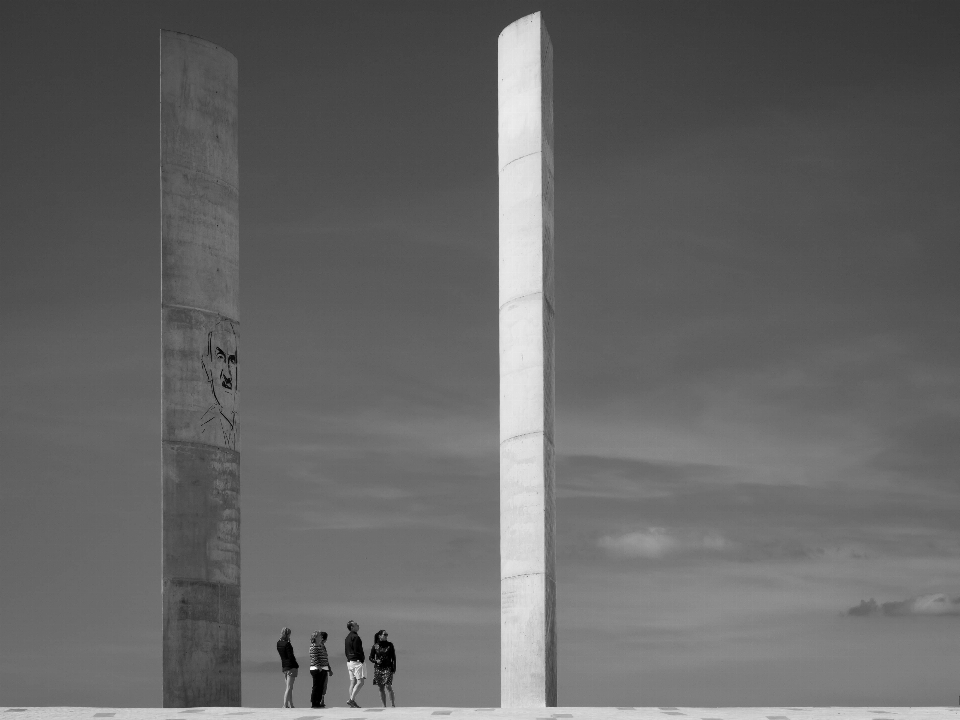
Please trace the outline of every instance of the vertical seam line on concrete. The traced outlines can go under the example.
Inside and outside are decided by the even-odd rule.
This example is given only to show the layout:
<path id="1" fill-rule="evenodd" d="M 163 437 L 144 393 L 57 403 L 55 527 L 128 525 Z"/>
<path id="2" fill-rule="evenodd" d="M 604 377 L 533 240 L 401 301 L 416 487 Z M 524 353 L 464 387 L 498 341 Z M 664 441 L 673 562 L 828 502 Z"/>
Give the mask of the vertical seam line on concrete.
<path id="1" fill-rule="evenodd" d="M 498 309 L 500 311 L 508 304 L 516 301 L 530 296 L 539 294 L 543 295 L 545 293 L 541 290 L 542 291 L 535 291 L 511 298 L 504 302 Z"/>
<path id="2" fill-rule="evenodd" d="M 498 174 L 511 164 L 525 158 L 535 154 L 542 153 L 542 150 L 538 151 L 535 151 L 519 157 L 512 160 L 507 163 L 499 169 Z"/>
<path id="3" fill-rule="evenodd" d="M 192 310 L 224 318 L 236 323 L 240 323 L 239 319 L 222 314 L 215 311 L 188 305 L 178 304 L 174 303 L 162 302 L 161 307 L 175 308 Z"/>

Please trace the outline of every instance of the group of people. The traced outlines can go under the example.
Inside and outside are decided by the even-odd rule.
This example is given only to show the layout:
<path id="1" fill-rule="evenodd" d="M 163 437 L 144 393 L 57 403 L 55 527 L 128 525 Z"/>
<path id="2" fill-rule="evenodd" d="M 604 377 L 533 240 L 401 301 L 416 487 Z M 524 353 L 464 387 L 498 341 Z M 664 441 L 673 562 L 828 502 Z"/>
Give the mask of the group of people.
<path id="1" fill-rule="evenodd" d="M 394 646 L 388 639 L 388 632 L 380 629 L 375 635 L 369 658 L 374 670 L 373 682 L 379 689 L 383 707 L 387 707 L 387 696 L 389 696 L 391 707 L 396 707 L 392 683 L 397 664 Z M 325 644 L 328 636 L 326 632 L 315 631 L 311 634 L 310 661 L 310 671 L 313 678 L 311 697 L 311 709 L 326 708 L 324 701 L 328 678 L 333 674 Z M 356 701 L 356 695 L 362 687 L 366 678 L 364 667 L 366 659 L 361 638 L 358 634 L 359 624 L 352 620 L 347 623 L 348 632 L 344 644 L 349 680 L 349 698 L 346 704 L 352 708 L 361 708 Z M 293 708 L 292 691 L 299 667 L 290 641 L 291 629 L 285 626 L 277 643 L 277 649 L 280 656 L 285 683 L 285 688 L 282 708 Z"/>

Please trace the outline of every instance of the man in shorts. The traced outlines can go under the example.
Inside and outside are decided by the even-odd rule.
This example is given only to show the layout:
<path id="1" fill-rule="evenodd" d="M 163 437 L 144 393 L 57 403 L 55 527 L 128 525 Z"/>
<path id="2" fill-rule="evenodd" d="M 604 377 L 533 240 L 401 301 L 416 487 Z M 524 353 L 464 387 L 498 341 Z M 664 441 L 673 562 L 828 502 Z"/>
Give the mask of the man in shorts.
<path id="1" fill-rule="evenodd" d="M 360 708 L 354 698 L 364 684 L 365 677 L 364 668 L 365 656 L 361 640 L 358 634 L 359 624 L 352 620 L 347 623 L 349 633 L 345 639 L 345 653 L 347 661 L 347 668 L 350 681 L 348 706 L 354 708 Z"/>

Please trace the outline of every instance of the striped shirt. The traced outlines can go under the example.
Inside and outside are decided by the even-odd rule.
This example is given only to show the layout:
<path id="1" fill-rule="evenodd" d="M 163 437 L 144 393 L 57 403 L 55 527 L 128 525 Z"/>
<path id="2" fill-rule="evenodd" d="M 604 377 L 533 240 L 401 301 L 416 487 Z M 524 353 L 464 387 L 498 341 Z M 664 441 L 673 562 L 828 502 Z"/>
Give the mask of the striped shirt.
<path id="1" fill-rule="evenodd" d="M 318 639 L 318 644 L 311 645 L 309 653 L 311 668 L 321 669 L 329 666 L 329 659 L 323 641 Z"/>

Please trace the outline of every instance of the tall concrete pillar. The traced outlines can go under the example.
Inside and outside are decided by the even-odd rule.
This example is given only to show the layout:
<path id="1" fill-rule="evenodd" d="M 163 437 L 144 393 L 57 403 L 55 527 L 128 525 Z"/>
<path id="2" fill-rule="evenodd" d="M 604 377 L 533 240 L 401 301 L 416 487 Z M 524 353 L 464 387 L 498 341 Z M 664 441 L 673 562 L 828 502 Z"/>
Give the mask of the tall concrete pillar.
<path id="1" fill-rule="evenodd" d="M 512 23 L 501 34 L 498 41 L 499 169 L 499 336 L 500 358 L 500 545 L 501 567 L 501 703 L 502 707 L 557 706 L 554 450 L 554 291 L 553 252 L 554 236 L 552 45 L 539 12 Z"/>
<path id="2" fill-rule="evenodd" d="M 203 39 L 161 30 L 161 156 L 162 324 L 162 527 L 163 707 L 239 706 L 241 701 L 240 634 L 239 335 L 238 67 L 236 57 Z"/>

